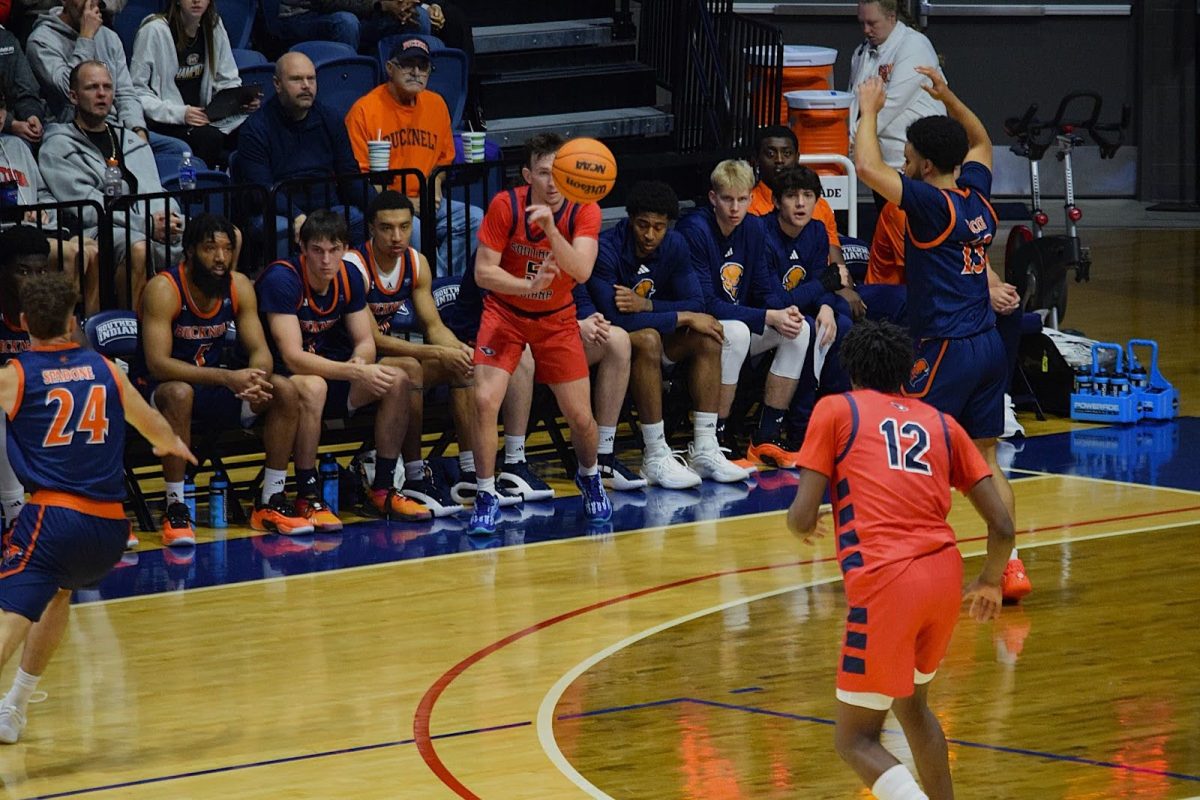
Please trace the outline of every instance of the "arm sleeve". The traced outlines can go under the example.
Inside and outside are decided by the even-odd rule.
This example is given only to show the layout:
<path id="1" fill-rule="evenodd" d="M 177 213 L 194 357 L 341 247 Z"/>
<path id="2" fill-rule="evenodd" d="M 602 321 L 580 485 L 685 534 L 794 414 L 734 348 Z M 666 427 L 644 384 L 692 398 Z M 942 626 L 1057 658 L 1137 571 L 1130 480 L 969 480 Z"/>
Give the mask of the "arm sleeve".
<path id="1" fill-rule="evenodd" d="M 14 120 L 26 120 L 33 115 L 45 122 L 46 112 L 41 98 L 37 81 L 18 42 L 15 37 L 10 40 L 15 50 L 9 64 L 13 69 L 6 79 L 5 93 L 11 109 L 4 122 L 4 131 L 8 133 Z"/>
<path id="2" fill-rule="evenodd" d="M 690 262 L 688 249 L 681 237 L 670 231 L 660 247 L 659 260 L 659 271 L 669 276 L 670 294 L 674 299 L 654 300 L 654 309 L 661 312 L 671 312 L 672 316 L 680 312 L 704 312 L 701 290 Z M 672 319 L 672 331 L 677 325 L 677 320 Z"/>
<path id="3" fill-rule="evenodd" d="M 260 312 L 264 314 L 274 313 L 296 315 L 302 298 L 302 288 L 299 277 L 293 270 L 281 265 L 269 266 L 257 283 L 256 292 Z"/>
<path id="4" fill-rule="evenodd" d="M 598 310 L 597 306 L 593 302 L 588 288 L 588 284 L 577 284 L 573 287 L 572 294 L 576 307 L 576 319 L 583 320 L 590 316 Z M 612 322 L 612 318 L 605 314 L 606 317 Z"/>

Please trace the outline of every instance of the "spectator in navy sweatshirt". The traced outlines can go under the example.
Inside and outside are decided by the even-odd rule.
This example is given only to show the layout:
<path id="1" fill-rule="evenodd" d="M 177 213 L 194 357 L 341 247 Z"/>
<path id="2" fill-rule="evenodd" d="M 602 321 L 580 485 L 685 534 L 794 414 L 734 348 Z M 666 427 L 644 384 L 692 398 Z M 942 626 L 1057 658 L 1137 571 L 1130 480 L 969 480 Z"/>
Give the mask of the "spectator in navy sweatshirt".
<path id="1" fill-rule="evenodd" d="M 358 174 L 358 169 L 342 117 L 317 100 L 317 83 L 315 67 L 310 59 L 302 53 L 288 52 L 276 61 L 274 82 L 276 94 L 242 124 L 235 167 L 237 179 L 266 187 L 289 179 Z M 336 197 L 331 196 L 319 185 L 309 192 L 298 190 L 289 198 L 282 192 L 277 200 L 275 230 L 279 239 L 275 254 L 281 255 L 278 245 L 293 238 L 311 211 L 332 206 L 334 211 L 342 215 L 348 207 L 351 242 L 364 238 L 363 217 L 359 205 L 375 195 L 369 188 L 366 198 L 350 184 L 337 186 Z"/>

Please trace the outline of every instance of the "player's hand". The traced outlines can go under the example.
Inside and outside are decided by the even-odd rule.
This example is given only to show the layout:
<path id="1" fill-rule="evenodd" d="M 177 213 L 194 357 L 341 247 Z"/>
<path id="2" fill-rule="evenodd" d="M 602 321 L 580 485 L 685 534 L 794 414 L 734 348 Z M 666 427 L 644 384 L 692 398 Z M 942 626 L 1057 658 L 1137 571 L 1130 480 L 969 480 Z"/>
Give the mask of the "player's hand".
<path id="1" fill-rule="evenodd" d="M 916 72 L 930 79 L 931 83 L 927 85 L 922 82 L 921 87 L 928 94 L 935 99 L 944 103 L 951 95 L 947 82 L 944 76 L 937 67 L 929 66 L 918 66 L 914 68 Z"/>
<path id="2" fill-rule="evenodd" d="M 994 312 L 1003 315 L 1009 314 L 1016 310 L 1020 304 L 1020 296 L 1014 285 L 1003 283 L 989 288 L 991 305 Z"/>
<path id="3" fill-rule="evenodd" d="M 845 299 L 850 308 L 852 318 L 856 321 L 860 320 L 866 316 L 867 310 L 867 306 L 855 289 L 849 288 L 844 288 L 836 292 L 837 295 Z"/>
<path id="4" fill-rule="evenodd" d="M 648 298 L 639 295 L 626 286 L 614 284 L 615 302 L 618 310 L 624 313 L 637 313 L 652 311 L 652 301 Z"/>
<path id="5" fill-rule="evenodd" d="M 724 342 L 724 329 L 720 322 L 710 315 L 696 312 L 678 312 L 677 319 L 679 325 L 698 334 L 709 337 L 720 343 Z"/>
<path id="6" fill-rule="evenodd" d="M 817 520 L 816 524 L 812 530 L 805 533 L 797 533 L 798 538 L 805 544 L 810 546 L 815 544 L 817 540 L 825 538 L 828 531 L 831 527 L 832 504 L 827 503 L 819 505 Z"/>
<path id="7" fill-rule="evenodd" d="M 529 282 L 528 292 L 538 292 L 547 289 L 558 275 L 560 271 L 552 257 L 549 257 L 539 265 L 538 272 Z"/>
<path id="8" fill-rule="evenodd" d="M 204 109 L 199 107 L 189 105 L 185 107 L 184 121 L 186 125 L 193 127 L 202 127 L 207 126 L 210 122 Z"/>
<path id="9" fill-rule="evenodd" d="M 155 456 L 160 458 L 165 457 L 172 456 L 180 458 L 194 465 L 198 465 L 198 460 L 179 436 L 175 435 L 173 441 L 164 446 L 156 446 L 152 448 Z"/>
<path id="10" fill-rule="evenodd" d="M 886 101 L 886 86 L 881 78 L 874 76 L 861 83 L 857 90 L 860 112 L 862 114 L 877 114 L 883 107 Z"/>
<path id="11" fill-rule="evenodd" d="M 832 344 L 836 336 L 837 331 L 836 318 L 833 310 L 829 305 L 823 304 L 820 308 L 816 317 L 816 324 L 818 336 L 818 346 L 823 347 L 827 347 Z"/>
<path id="12" fill-rule="evenodd" d="M 535 226 L 549 237 L 551 229 L 556 229 L 553 210 L 548 206 L 543 204 L 535 204 L 526 207 L 526 218 L 528 223 Z"/>
<path id="13" fill-rule="evenodd" d="M 394 368 L 378 364 L 356 364 L 357 380 L 363 383 L 376 397 L 384 395 L 394 387 L 400 378 L 400 371 Z"/>
<path id="14" fill-rule="evenodd" d="M 805 323 L 803 316 L 795 306 L 791 306 L 785 309 L 771 309 L 766 312 L 766 323 L 775 329 L 787 339 L 794 339 L 803 331 Z"/>
<path id="15" fill-rule="evenodd" d="M 603 345 L 608 341 L 611 331 L 611 323 L 598 311 L 588 317 L 579 321 L 580 333 L 585 344 Z"/>
<path id="16" fill-rule="evenodd" d="M 456 346 L 447 346 L 440 348 L 439 359 L 446 369 L 456 374 L 465 381 L 473 377 L 473 350 L 459 342 Z"/>
<path id="17" fill-rule="evenodd" d="M 980 622 L 986 622 L 999 617 L 1002 601 L 1001 586 L 988 584 L 977 578 L 964 590 L 964 600 L 971 600 L 969 612 L 972 618 Z"/>
<path id="18" fill-rule="evenodd" d="M 256 368 L 246 368 L 238 370 L 225 371 L 225 385 L 237 396 L 242 399 L 250 399 L 244 395 L 265 392 L 268 399 L 271 395 L 271 386 L 264 371 Z"/>

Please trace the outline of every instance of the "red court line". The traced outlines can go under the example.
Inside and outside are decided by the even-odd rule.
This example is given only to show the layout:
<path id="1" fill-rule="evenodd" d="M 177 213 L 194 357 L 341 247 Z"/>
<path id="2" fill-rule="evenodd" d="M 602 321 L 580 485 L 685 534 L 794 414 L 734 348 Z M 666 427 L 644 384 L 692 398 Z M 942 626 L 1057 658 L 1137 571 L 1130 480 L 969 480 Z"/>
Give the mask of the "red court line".
<path id="1" fill-rule="evenodd" d="M 423 696 L 414 714 L 414 737 L 418 750 L 429 769 L 450 789 L 465 800 L 483 800 L 462 783 L 446 766 L 437 754 L 430 731 L 431 718 L 434 706 L 449 684 L 470 667 L 497 651 L 532 634 L 573 618 L 616 604 L 660 592 L 729 575 L 736 575 L 796 566 L 837 561 L 836 556 L 816 559 L 794 561 L 777 564 L 725 570 L 678 580 L 607 599 L 557 615 L 515 632 L 471 654 L 449 669 L 432 684 Z M 1200 510 L 1200 505 L 1187 507 L 1116 516 L 1041 527 L 1018 532 L 1019 535 L 1181 513 Z M 987 540 L 986 535 L 957 539 L 960 544 Z"/>

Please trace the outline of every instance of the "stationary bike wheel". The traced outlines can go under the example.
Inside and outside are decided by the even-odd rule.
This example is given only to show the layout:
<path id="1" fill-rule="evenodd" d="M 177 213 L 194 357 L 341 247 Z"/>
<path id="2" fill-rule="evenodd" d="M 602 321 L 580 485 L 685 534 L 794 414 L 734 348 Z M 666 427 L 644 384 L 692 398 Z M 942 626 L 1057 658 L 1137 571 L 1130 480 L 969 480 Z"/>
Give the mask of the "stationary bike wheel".
<path id="1" fill-rule="evenodd" d="M 1037 271 L 1033 262 L 1022 265 L 1017 264 L 1013 254 L 1034 240 L 1033 230 L 1023 225 L 1017 225 L 1011 229 L 1005 246 L 1005 281 L 1016 286 L 1021 296 L 1021 308 L 1027 311 L 1036 310 L 1030 306 L 1035 304 L 1039 286 Z"/>

